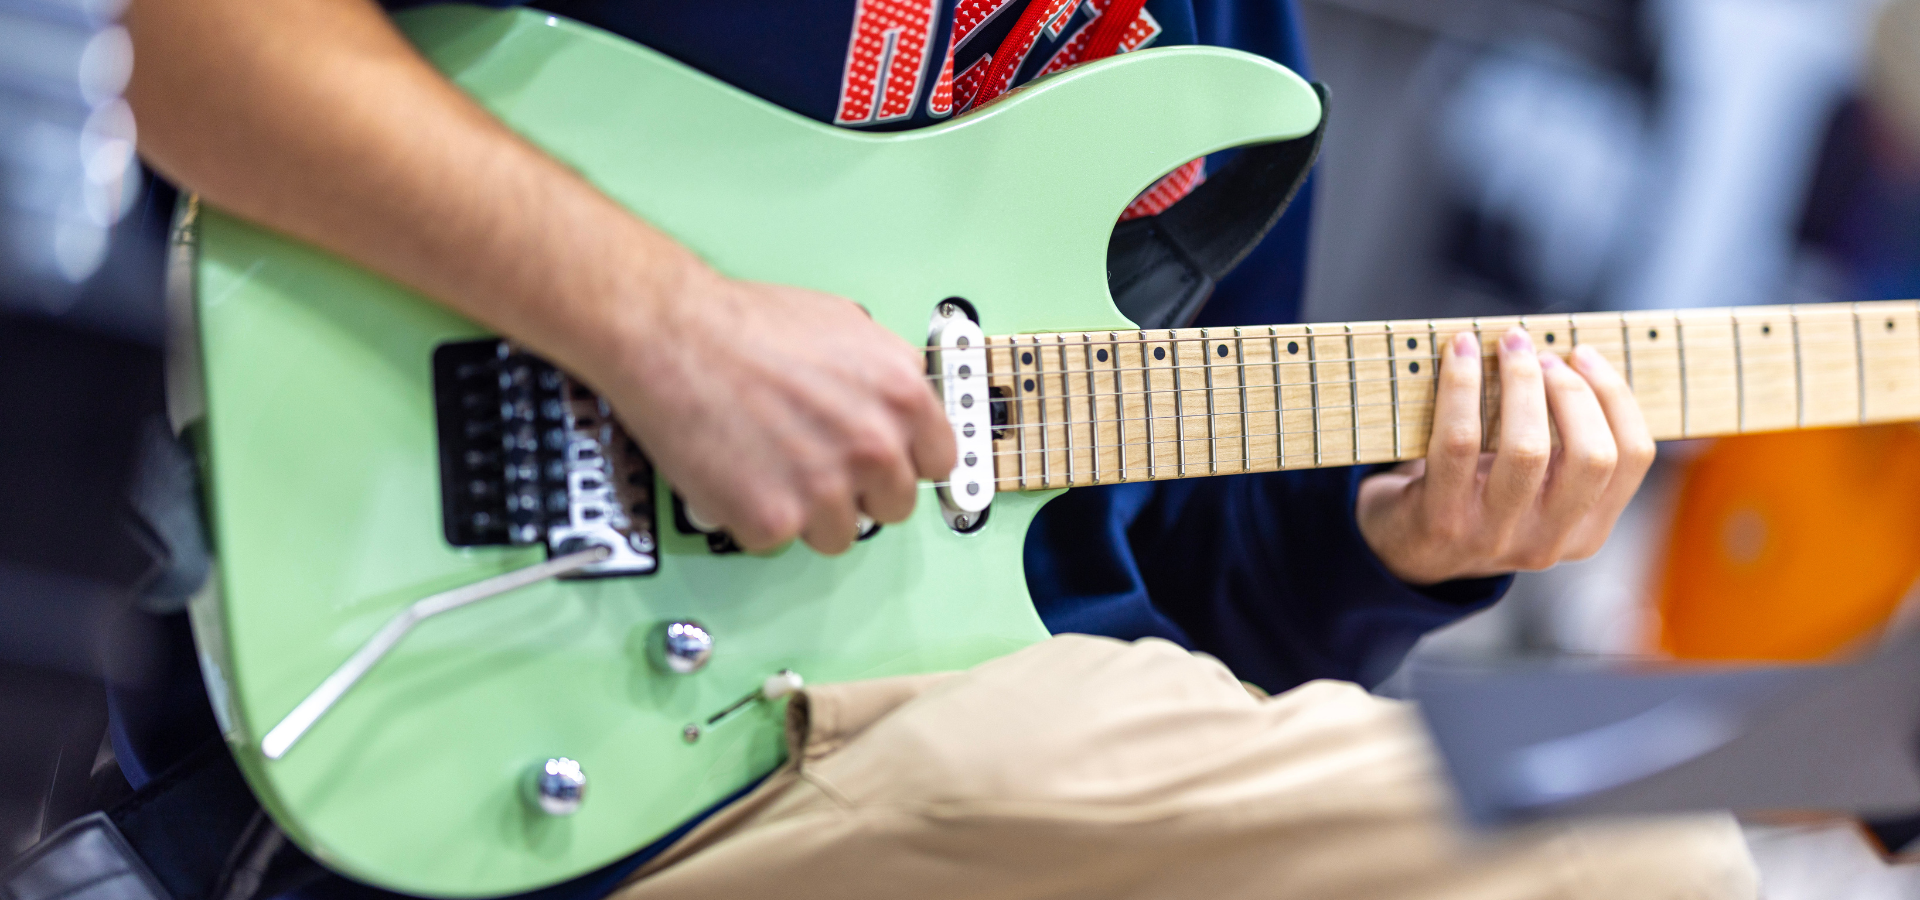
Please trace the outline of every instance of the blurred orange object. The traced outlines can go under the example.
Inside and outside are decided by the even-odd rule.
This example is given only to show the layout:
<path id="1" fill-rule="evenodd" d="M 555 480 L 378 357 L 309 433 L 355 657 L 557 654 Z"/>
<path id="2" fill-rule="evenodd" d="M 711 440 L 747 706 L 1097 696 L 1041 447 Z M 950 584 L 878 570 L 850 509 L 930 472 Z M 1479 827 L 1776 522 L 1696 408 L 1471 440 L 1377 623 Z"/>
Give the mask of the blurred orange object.
<path id="1" fill-rule="evenodd" d="M 1920 430 L 1908 424 L 1866 428 L 1802 431 L 1721 439 L 1686 465 L 1658 587 L 1659 649 L 1681 659 L 1802 661 L 1819 659 L 1869 641 L 1886 624 L 1920 575 Z"/>

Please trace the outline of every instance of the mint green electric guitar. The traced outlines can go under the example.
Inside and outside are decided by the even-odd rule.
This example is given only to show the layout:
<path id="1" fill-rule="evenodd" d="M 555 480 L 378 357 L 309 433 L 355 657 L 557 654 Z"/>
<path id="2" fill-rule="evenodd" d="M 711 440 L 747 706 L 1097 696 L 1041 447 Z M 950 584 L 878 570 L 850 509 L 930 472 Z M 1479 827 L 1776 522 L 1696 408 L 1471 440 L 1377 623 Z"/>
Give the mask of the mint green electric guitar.
<path id="1" fill-rule="evenodd" d="M 503 120 L 728 274 L 845 295 L 930 352 L 930 376 L 951 417 L 963 457 L 950 478 L 927 489 L 910 521 L 880 528 L 834 559 L 795 545 L 768 556 L 743 555 L 688 516 L 587 390 L 445 309 L 346 262 L 203 208 L 182 232 L 192 249 L 216 578 L 192 609 L 214 707 L 249 783 L 290 836 L 328 866 L 386 887 L 439 897 L 502 894 L 547 885 L 619 860 L 768 772 L 782 760 L 782 697 L 797 685 L 966 667 L 1045 637 L 1022 580 L 1023 534 L 1041 503 L 1066 486 L 1407 459 L 1424 454 L 1431 417 L 1435 341 L 1462 327 L 1496 334 L 1510 319 L 1141 331 L 1114 308 L 1104 271 L 1114 220 L 1140 190 L 1190 160 L 1223 148 L 1307 136 L 1322 116 L 1316 93 L 1292 72 L 1250 55 L 1195 46 L 1142 51 L 1072 69 L 945 125 L 890 135 L 837 130 L 774 107 L 626 41 L 544 14 L 442 6 L 401 17 L 425 55 Z M 1920 417 L 1920 310 L 1903 304 L 1528 318 L 1547 350 L 1591 343 L 1628 371 L 1658 438 Z"/>
<path id="2" fill-rule="evenodd" d="M 1023 585 L 1020 557 L 1025 525 L 1048 495 L 993 488 L 985 392 L 975 411 L 976 494 L 928 490 L 910 522 L 887 526 L 836 559 L 795 546 L 767 557 L 729 553 L 724 536 L 697 533 L 618 437 L 604 441 L 592 400 L 534 361 L 505 358 L 479 327 L 375 275 L 208 208 L 194 222 L 197 325 L 206 395 L 205 448 L 219 576 L 194 615 L 215 704 L 242 768 L 266 807 L 299 844 L 336 870 L 398 890 L 449 897 L 500 894 L 549 884 L 618 860 L 774 768 L 782 758 L 782 707 L 759 692 L 781 670 L 821 682 L 965 667 L 1045 637 Z M 787 112 L 622 39 L 544 14 L 440 6 L 400 18 L 425 55 L 502 119 L 730 275 L 826 290 L 862 302 L 879 321 L 922 342 L 946 298 L 964 298 L 994 333 L 1130 326 L 1109 301 L 1103 273 L 1110 227 L 1131 198 L 1161 175 L 1211 150 L 1308 134 L 1321 114 L 1314 92 L 1289 71 L 1247 55 L 1196 47 L 1131 54 L 1053 78 L 974 115 L 918 132 L 878 135 L 832 128 Z M 572 578 L 542 581 L 406 627 L 395 619 L 417 601 L 569 553 L 609 554 Z M 301 728 L 289 716 L 358 652 L 405 631 L 376 664 Z M 521 454 L 501 402 L 533 405 L 531 445 Z M 534 774 L 565 780 L 577 770 L 587 781 L 583 797 L 533 789 Z M 676 628 L 678 657 L 664 658 L 665 624 L 698 623 L 712 647 Z M 498 478 L 504 454 L 540 470 L 510 484 Z M 556 515 L 584 526 L 570 542 L 547 540 Z M 539 510 L 505 509 L 533 484 Z M 978 342 L 969 351 L 978 382 L 987 368 Z"/>

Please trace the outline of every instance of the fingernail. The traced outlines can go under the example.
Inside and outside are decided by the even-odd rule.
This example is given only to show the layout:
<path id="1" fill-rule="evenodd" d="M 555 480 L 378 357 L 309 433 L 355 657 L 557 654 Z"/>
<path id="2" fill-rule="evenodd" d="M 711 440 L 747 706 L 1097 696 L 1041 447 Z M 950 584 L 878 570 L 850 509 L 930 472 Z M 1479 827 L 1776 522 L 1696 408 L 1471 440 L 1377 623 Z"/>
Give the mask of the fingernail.
<path id="1" fill-rule="evenodd" d="M 1478 344 L 1472 332 L 1463 332 L 1455 336 L 1452 348 L 1454 355 L 1458 357 L 1472 357 L 1478 355 Z"/>
<path id="2" fill-rule="evenodd" d="M 1517 353 L 1533 351 L 1533 344 L 1531 338 L 1523 329 L 1516 326 L 1506 332 L 1502 338 L 1503 349 L 1511 353 Z"/>

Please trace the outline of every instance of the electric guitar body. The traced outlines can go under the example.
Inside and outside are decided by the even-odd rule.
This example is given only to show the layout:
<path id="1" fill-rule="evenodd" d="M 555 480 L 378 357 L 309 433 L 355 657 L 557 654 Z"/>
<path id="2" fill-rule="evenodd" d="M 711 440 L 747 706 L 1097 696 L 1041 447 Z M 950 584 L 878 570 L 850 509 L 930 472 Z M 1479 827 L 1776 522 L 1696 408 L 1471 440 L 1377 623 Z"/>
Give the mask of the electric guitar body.
<path id="1" fill-rule="evenodd" d="M 269 812 L 305 850 L 340 872 L 396 890 L 435 896 L 500 895 L 554 883 L 618 860 L 767 773 L 783 759 L 783 704 L 753 699 L 765 679 L 784 669 L 822 683 L 966 667 L 1045 637 L 1024 585 L 1021 554 L 1027 524 L 1051 490 L 999 493 L 980 527 L 960 531 L 927 491 L 913 516 L 832 559 L 795 546 L 765 557 L 726 552 L 712 537 L 681 528 L 664 484 L 649 510 L 651 574 L 542 582 L 424 622 L 292 743 L 270 758 L 262 739 L 392 619 L 420 599 L 546 560 L 542 544 L 451 541 L 447 475 L 447 347 L 488 347 L 485 330 L 396 285 L 325 253 L 203 207 L 184 238 L 197 246 L 195 304 L 206 413 L 201 432 L 218 574 L 192 612 L 215 709 L 242 769 Z M 427 57 L 505 122 L 731 276 L 806 286 L 851 298 L 915 344 L 927 340 L 930 315 L 944 298 L 963 298 L 992 333 L 1131 328 L 1106 291 L 1106 249 L 1113 221 L 1140 189 L 1189 160 L 1230 146 L 1299 138 L 1320 120 L 1316 94 L 1293 73 L 1256 57 L 1204 47 L 1130 53 L 1055 76 L 959 120 L 909 133 L 869 134 L 831 128 L 767 104 L 648 50 L 573 22 L 529 12 L 438 6 L 399 17 Z M 553 816 L 528 799 L 530 774 L 554 757 L 577 761 L 591 785 L 575 814 Z M 698 621 L 714 639 L 705 667 L 682 675 L 653 654 L 663 622 Z"/>

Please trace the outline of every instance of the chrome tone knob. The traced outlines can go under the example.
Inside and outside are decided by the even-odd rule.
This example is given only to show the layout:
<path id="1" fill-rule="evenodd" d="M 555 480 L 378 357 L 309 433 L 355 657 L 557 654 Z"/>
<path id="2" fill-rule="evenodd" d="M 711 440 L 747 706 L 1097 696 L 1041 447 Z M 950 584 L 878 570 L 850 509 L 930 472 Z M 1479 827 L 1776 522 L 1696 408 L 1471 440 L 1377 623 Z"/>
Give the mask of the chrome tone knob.
<path id="1" fill-rule="evenodd" d="M 584 799 L 586 778 L 579 763 L 569 758 L 561 757 L 549 759 L 534 771 L 531 781 L 531 799 L 540 810 L 549 816 L 568 816 L 578 811 Z"/>
<path id="2" fill-rule="evenodd" d="M 682 620 L 667 623 L 656 630 L 650 653 L 657 667 L 675 674 L 690 674 L 699 670 L 707 664 L 713 652 L 714 642 L 710 633 L 697 622 Z"/>

